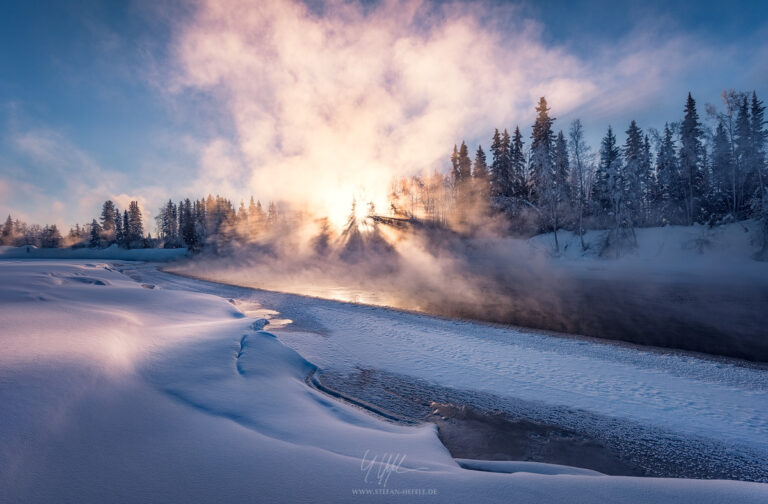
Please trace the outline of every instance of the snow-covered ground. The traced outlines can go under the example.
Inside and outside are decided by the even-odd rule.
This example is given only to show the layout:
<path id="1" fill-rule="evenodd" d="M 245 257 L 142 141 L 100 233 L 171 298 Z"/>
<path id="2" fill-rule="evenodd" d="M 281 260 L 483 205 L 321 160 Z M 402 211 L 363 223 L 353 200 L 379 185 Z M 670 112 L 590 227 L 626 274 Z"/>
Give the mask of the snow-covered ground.
<path id="1" fill-rule="evenodd" d="M 113 245 L 106 248 L 39 248 L 32 246 L 22 246 L 18 247 L 6 246 L 0 246 L 0 259 L 91 259 L 114 260 L 134 260 L 159 262 L 164 261 L 170 261 L 181 258 L 187 255 L 187 248 L 163 249 L 156 248 L 142 249 L 126 249 Z"/>
<path id="2" fill-rule="evenodd" d="M 397 501 L 470 502 L 766 502 L 768 485 L 755 483 L 599 476 L 553 465 L 461 462 L 485 471 L 463 469 L 441 444 L 432 425 L 406 426 L 384 421 L 308 387 L 304 378 L 317 366 L 330 369 L 377 368 L 446 386 L 575 407 L 664 425 L 683 435 L 715 436 L 764 453 L 768 448 L 768 380 L 764 371 L 685 356 L 666 355 L 367 307 L 206 283 L 160 273 L 150 265 L 38 260 L 0 262 L 0 502 L 356 502 L 387 493 Z M 261 329 L 261 317 L 273 319 L 277 337 Z"/>

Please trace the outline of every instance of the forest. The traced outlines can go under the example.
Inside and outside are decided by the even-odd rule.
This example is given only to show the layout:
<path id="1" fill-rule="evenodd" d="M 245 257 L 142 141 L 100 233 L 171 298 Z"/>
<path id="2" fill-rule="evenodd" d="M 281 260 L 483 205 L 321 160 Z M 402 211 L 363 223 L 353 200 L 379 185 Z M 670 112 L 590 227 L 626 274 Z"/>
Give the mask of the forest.
<path id="1" fill-rule="evenodd" d="M 554 232 L 554 252 L 560 250 L 556 231 L 566 229 L 581 235 L 588 229 L 607 229 L 606 240 L 624 247 L 636 245 L 635 228 L 700 224 L 713 226 L 752 218 L 763 222 L 763 253 L 768 249 L 768 186 L 766 178 L 766 131 L 765 106 L 756 94 L 732 91 L 723 91 L 721 108 L 707 104 L 705 119 L 700 118 L 694 98 L 688 93 L 681 119 L 666 123 L 661 130 L 650 128 L 644 131 L 633 119 L 625 129 L 623 145 L 610 125 L 596 151 L 585 140 L 584 126 L 577 118 L 565 130 L 557 128 L 545 96 L 539 100 L 530 138 L 525 140 L 519 127 L 494 131 L 487 154 L 480 144 L 472 156 L 466 142 L 454 146 L 447 170 L 391 180 L 388 209 L 376 209 L 371 203 L 350 201 L 350 222 L 380 215 L 448 228 L 466 235 L 489 229 L 502 235 L 528 237 L 545 232 Z M 237 206 L 226 197 L 209 195 L 205 198 L 166 202 L 156 211 L 154 237 L 143 219 L 138 202 L 133 200 L 122 212 L 112 200 L 104 202 L 99 216 L 88 223 L 74 225 L 64 237 L 56 225 L 27 224 L 9 215 L 0 231 L 0 245 L 48 247 L 107 247 L 115 244 L 124 248 L 186 247 L 195 252 L 208 247 L 220 252 L 230 241 L 255 242 L 270 236 L 278 226 L 283 234 L 308 218 L 319 222 L 319 234 L 328 233 L 328 220 L 291 210 L 289 205 L 269 203 L 266 210 L 253 197 Z"/>

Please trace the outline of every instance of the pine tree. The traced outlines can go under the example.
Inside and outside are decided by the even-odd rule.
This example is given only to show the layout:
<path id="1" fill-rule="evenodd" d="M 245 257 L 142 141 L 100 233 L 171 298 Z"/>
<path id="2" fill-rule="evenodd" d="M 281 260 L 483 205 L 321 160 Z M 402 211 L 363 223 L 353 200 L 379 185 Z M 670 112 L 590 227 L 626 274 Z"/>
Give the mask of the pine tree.
<path id="1" fill-rule="evenodd" d="M 542 189 L 543 179 L 552 177 L 554 148 L 553 149 L 554 137 L 552 130 L 552 126 L 554 119 L 549 116 L 549 110 L 545 97 L 541 97 L 536 108 L 537 113 L 537 117 L 533 126 L 532 136 L 530 169 L 531 181 L 529 189 L 531 203 L 535 205 L 539 204 L 539 194 Z"/>
<path id="2" fill-rule="evenodd" d="M 114 243 L 115 239 L 116 220 L 118 217 L 116 206 L 111 200 L 108 200 L 103 203 L 100 219 L 102 232 L 108 244 Z"/>
<path id="3" fill-rule="evenodd" d="M 127 210 L 124 210 L 123 215 L 123 241 L 122 246 L 128 248 L 130 247 L 131 236 L 130 233 L 130 222 L 128 212 Z"/>
<path id="4" fill-rule="evenodd" d="M 115 208 L 116 215 L 115 224 L 115 240 L 118 246 L 122 246 L 125 240 L 125 236 L 123 222 L 124 221 L 119 210 L 120 209 Z"/>
<path id="5" fill-rule="evenodd" d="M 701 129 L 694 99 L 689 92 L 686 102 L 684 119 L 682 123 L 680 132 L 681 146 L 679 153 L 679 166 L 681 178 L 680 182 L 684 200 L 684 208 L 687 224 L 697 222 L 701 213 L 702 195 L 704 191 L 704 173 L 701 166 L 701 154 L 702 150 L 701 135 Z"/>
<path id="6" fill-rule="evenodd" d="M 453 180 L 454 184 L 454 194 L 455 208 L 460 218 L 463 219 L 466 212 L 471 205 L 470 198 L 471 166 L 471 161 L 468 154 L 468 148 L 463 140 L 458 151 L 454 147 L 454 154 L 451 159 L 454 164 Z"/>
<path id="7" fill-rule="evenodd" d="M 497 197 L 501 195 L 503 186 L 502 179 L 504 175 L 503 170 L 503 157 L 501 136 L 498 129 L 495 129 L 491 144 L 491 154 L 492 158 L 491 167 L 491 183 L 492 197 Z"/>
<path id="8" fill-rule="evenodd" d="M 511 183 L 510 193 L 512 197 L 519 199 L 527 199 L 528 195 L 525 171 L 525 163 L 524 144 L 520 130 L 518 126 L 516 126 L 513 136 L 510 148 L 510 157 L 509 167 Z"/>
<path id="9" fill-rule="evenodd" d="M 714 221 L 720 220 L 727 215 L 730 209 L 729 193 L 728 189 L 729 185 L 728 179 L 733 171 L 732 147 L 724 124 L 721 120 L 717 126 L 713 139 L 713 144 L 711 160 L 711 171 L 712 171 L 708 197 L 709 205 L 709 212 Z"/>
<path id="10" fill-rule="evenodd" d="M 463 140 L 459 152 L 458 164 L 459 172 L 459 180 L 462 182 L 466 182 L 470 180 L 471 176 L 471 167 L 472 163 L 470 158 L 468 154 L 468 148 Z"/>
<path id="11" fill-rule="evenodd" d="M 128 241 L 134 246 L 140 246 L 140 244 L 143 240 L 144 233 L 143 228 L 142 215 L 137 201 L 131 201 L 129 205 L 128 214 L 128 220 L 127 233 Z"/>
<path id="12" fill-rule="evenodd" d="M 201 244 L 196 229 L 196 224 L 192 204 L 189 198 L 179 203 L 179 223 L 181 236 L 186 246 L 191 250 L 197 250 Z"/>
<path id="13" fill-rule="evenodd" d="M 754 174 L 753 178 L 756 186 L 752 195 L 752 214 L 766 220 L 766 225 L 768 226 L 768 174 L 766 174 L 766 141 L 768 137 L 768 131 L 766 131 L 765 108 L 762 101 L 758 99 L 755 92 L 753 91 L 751 103 L 750 126 L 750 135 L 751 145 L 750 154 L 751 168 L 750 172 Z M 768 247 L 768 227 L 766 231 L 766 243 Z"/>
<path id="14" fill-rule="evenodd" d="M 479 201 L 483 204 L 487 204 L 490 189 L 488 168 L 486 160 L 486 156 L 480 144 L 477 149 L 473 165 L 472 174 L 473 179 Z"/>
<path id="15" fill-rule="evenodd" d="M 645 154 L 645 148 L 642 132 L 633 119 L 629 127 L 626 131 L 627 137 L 623 151 L 625 160 L 623 173 L 624 177 L 622 190 L 624 191 L 623 200 L 625 204 L 625 214 L 628 221 L 628 225 L 633 228 L 637 225 L 643 208 L 642 204 L 643 198 L 643 165 Z"/>
<path id="16" fill-rule="evenodd" d="M 680 201 L 679 190 L 679 180 L 677 156 L 673 138 L 673 133 L 669 124 L 665 124 L 664 132 L 657 158 L 656 173 L 658 190 L 654 198 L 654 202 L 661 215 L 661 220 L 662 224 L 666 224 L 674 222 L 679 217 L 679 205 Z"/>
<path id="17" fill-rule="evenodd" d="M 10 213 L 7 218 L 0 234 L 0 245 L 12 245 L 13 235 L 13 223 Z"/>
<path id="18" fill-rule="evenodd" d="M 619 160 L 620 152 L 616 144 L 616 138 L 609 125 L 607 133 L 601 143 L 599 162 L 595 176 L 595 180 L 592 189 L 591 199 L 595 214 L 604 220 L 613 211 L 612 206 L 612 199 L 610 183 L 610 175 L 615 165 Z"/>
<path id="19" fill-rule="evenodd" d="M 654 176 L 652 164 L 652 154 L 649 136 L 645 134 L 642 155 L 640 165 L 640 171 L 639 176 L 641 188 L 641 205 L 642 207 L 641 224 L 649 224 L 652 218 L 652 205 L 653 195 L 655 191 L 656 180 Z"/>
<path id="20" fill-rule="evenodd" d="M 498 208 L 510 211 L 511 209 L 509 200 L 513 195 L 511 184 L 511 147 L 509 134 L 506 129 L 501 135 L 497 128 L 494 134 L 491 148 L 492 160 L 490 178 L 491 176 L 491 190 L 492 196 Z"/>
<path id="21" fill-rule="evenodd" d="M 100 247 L 101 243 L 101 228 L 98 222 L 94 218 L 91 224 L 90 236 L 89 247 L 93 248 Z"/>
<path id="22" fill-rule="evenodd" d="M 461 175 L 459 163 L 459 153 L 458 148 L 456 144 L 454 144 L 453 152 L 452 153 L 450 159 L 452 167 L 452 174 L 454 185 L 458 184 L 461 179 Z"/>

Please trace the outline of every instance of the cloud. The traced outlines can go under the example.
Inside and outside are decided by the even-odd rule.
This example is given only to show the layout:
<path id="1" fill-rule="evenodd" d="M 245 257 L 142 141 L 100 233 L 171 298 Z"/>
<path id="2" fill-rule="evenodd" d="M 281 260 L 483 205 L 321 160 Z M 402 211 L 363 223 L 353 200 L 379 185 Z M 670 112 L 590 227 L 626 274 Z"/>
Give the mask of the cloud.
<path id="1" fill-rule="evenodd" d="M 21 127 L 15 123 L 8 128 L 8 144 L 18 161 L 14 163 L 1 159 L 0 195 L 3 201 L 0 211 L 31 222 L 56 224 L 65 230 L 76 222 L 83 223 L 89 222 L 99 214 L 101 205 L 108 197 L 120 202 L 121 208 L 126 208 L 130 199 L 138 200 L 144 212 L 145 220 L 149 225 L 148 230 L 154 230 L 151 205 L 158 204 L 167 193 L 165 189 L 154 186 L 133 187 L 130 177 L 126 174 L 104 168 L 63 134 L 49 127 Z M 133 196 L 117 193 L 128 190 Z"/>
<path id="2" fill-rule="evenodd" d="M 532 100 L 544 94 L 557 98 L 561 110 L 576 106 L 595 93 L 597 86 L 579 60 L 560 49 L 547 47 L 539 40 L 537 24 L 520 20 L 503 30 L 491 21 L 477 17 L 472 4 L 437 4 L 415 1 L 389 1 L 369 6 L 346 2 L 328 2 L 317 14 L 300 2 L 233 2 L 201 1 L 196 14 L 179 29 L 174 48 L 176 74 L 173 87 L 182 91 L 207 91 L 218 99 L 236 127 L 234 146 L 240 154 L 214 159 L 223 152 L 220 138 L 204 149 L 202 177 L 211 178 L 210 162 L 220 162 L 219 179 L 245 180 L 244 193 L 269 191 L 275 199 L 306 202 L 317 209 L 334 210 L 334 206 L 348 206 L 354 194 L 364 190 L 380 205 L 384 204 L 391 177 L 443 166 L 454 141 L 489 131 L 490 125 L 509 124 L 513 118 L 532 116 Z M 514 19 L 512 8 L 503 11 L 507 19 Z"/>
<path id="3" fill-rule="evenodd" d="M 312 9 L 300 1 L 201 0 L 192 16 L 183 20 L 177 30 L 171 51 L 174 74 L 170 87 L 180 94 L 207 92 L 221 104 L 221 114 L 231 120 L 236 135 L 225 149 L 219 137 L 203 148 L 201 180 L 221 188 L 236 179 L 240 197 L 252 192 L 328 210 L 343 209 L 362 188 L 381 206 L 391 177 L 445 167 L 452 144 L 463 139 L 486 142 L 495 127 L 527 126 L 533 119 L 533 107 L 538 97 L 546 94 L 562 129 L 579 113 L 601 124 L 600 130 L 610 121 L 628 122 L 632 114 L 646 115 L 656 101 L 663 101 L 665 110 L 683 102 L 677 87 L 686 86 L 686 76 L 705 71 L 713 61 L 726 66 L 735 48 L 718 47 L 677 30 L 667 34 L 668 23 L 652 24 L 645 20 L 623 38 L 598 45 L 586 56 L 544 42 L 542 24 L 524 17 L 518 8 L 487 3 L 453 3 L 410 0 L 367 3 L 336 1 L 313 3 Z M 212 171 L 210 163 L 216 163 L 222 168 Z"/>

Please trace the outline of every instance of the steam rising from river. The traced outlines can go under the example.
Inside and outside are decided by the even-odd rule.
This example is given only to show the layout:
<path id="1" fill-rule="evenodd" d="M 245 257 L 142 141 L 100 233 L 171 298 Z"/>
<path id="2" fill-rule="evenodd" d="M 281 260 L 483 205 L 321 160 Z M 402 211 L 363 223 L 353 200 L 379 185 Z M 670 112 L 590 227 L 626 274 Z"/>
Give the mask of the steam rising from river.
<path id="1" fill-rule="evenodd" d="M 194 189 L 205 194 L 212 190 L 244 196 L 252 194 L 329 216 L 336 226 L 344 222 L 352 199 L 374 203 L 378 211 L 385 210 L 391 178 L 445 168 L 453 144 L 471 131 L 489 135 L 493 126 L 533 117 L 532 103 L 544 94 L 564 113 L 595 94 L 597 88 L 582 62 L 557 48 L 547 48 L 540 39 L 540 26 L 519 17 L 516 8 L 469 3 L 449 3 L 412 0 L 366 3 L 334 1 L 307 4 L 297 1 L 200 1 L 191 20 L 180 27 L 174 47 L 178 69 L 174 87 L 209 93 L 219 100 L 221 121 L 234 127 L 234 141 L 218 137 L 203 148 L 202 173 Z"/>

